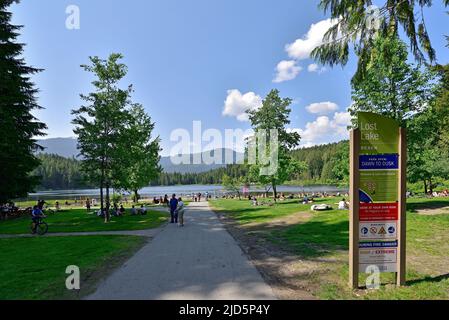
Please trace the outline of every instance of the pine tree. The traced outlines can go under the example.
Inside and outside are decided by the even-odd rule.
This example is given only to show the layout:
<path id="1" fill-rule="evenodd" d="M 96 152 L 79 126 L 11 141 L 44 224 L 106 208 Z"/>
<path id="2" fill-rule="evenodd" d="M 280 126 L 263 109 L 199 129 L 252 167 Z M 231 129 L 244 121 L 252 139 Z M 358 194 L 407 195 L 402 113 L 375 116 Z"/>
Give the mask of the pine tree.
<path id="1" fill-rule="evenodd" d="M 25 60 L 21 56 L 23 52 L 24 44 L 17 42 L 18 33 L 22 26 L 12 25 L 11 20 L 12 13 L 6 10 L 16 0 L 1 0 L 0 5 L 0 133 L 0 177 L 0 203 L 16 198 L 26 196 L 38 182 L 38 177 L 29 174 L 39 165 L 39 160 L 35 157 L 34 152 L 41 148 L 36 143 L 35 137 L 44 135 L 45 124 L 38 121 L 30 112 L 42 108 L 37 104 L 35 95 L 38 91 L 29 78 L 41 70 L 26 65 Z"/>

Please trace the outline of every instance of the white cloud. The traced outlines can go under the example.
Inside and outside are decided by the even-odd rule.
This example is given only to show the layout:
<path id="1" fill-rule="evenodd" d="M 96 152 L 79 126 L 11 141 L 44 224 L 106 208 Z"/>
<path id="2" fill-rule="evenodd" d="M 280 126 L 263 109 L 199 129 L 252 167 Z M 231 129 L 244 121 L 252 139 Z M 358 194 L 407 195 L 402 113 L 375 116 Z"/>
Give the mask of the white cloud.
<path id="1" fill-rule="evenodd" d="M 337 111 L 334 116 L 334 120 L 337 125 L 349 126 L 351 123 L 352 118 L 349 112 L 342 112 L 338 113 Z"/>
<path id="2" fill-rule="evenodd" d="M 227 90 L 227 97 L 225 101 L 223 113 L 224 116 L 228 116 L 235 117 L 240 121 L 248 121 L 248 116 L 246 113 L 247 110 L 254 109 L 258 109 L 262 104 L 262 98 L 258 95 L 253 92 L 248 92 L 243 94 L 237 89 Z"/>
<path id="3" fill-rule="evenodd" d="M 317 72 L 319 70 L 319 66 L 317 64 L 313 63 L 314 64 L 310 64 L 308 67 L 308 71 L 311 72 Z"/>
<path id="4" fill-rule="evenodd" d="M 286 45 L 285 49 L 289 56 L 294 59 L 300 60 L 309 59 L 312 51 L 317 47 L 323 44 L 323 38 L 325 34 L 333 25 L 337 23 L 337 20 L 333 19 L 326 19 L 311 25 L 309 31 L 301 38 L 296 40 L 292 43 Z"/>
<path id="5" fill-rule="evenodd" d="M 329 118 L 328 116 L 320 116 L 315 121 L 307 123 L 305 129 L 292 129 L 301 135 L 301 147 L 308 147 L 323 144 L 341 141 L 341 140 L 348 139 L 349 135 L 347 128 L 350 123 L 351 118 L 349 113 L 344 112 L 340 113 L 335 113 L 333 118 Z"/>
<path id="6" fill-rule="evenodd" d="M 277 72 L 276 76 L 273 82 L 278 83 L 295 79 L 302 69 L 302 67 L 298 66 L 294 60 L 284 60 L 280 62 L 279 62 L 276 68 L 276 72 Z"/>
<path id="7" fill-rule="evenodd" d="M 338 105 L 332 102 L 328 101 L 329 102 L 325 102 L 313 103 L 306 107 L 307 111 L 313 114 L 320 114 L 322 115 L 330 113 L 335 111 L 339 109 Z"/>
<path id="8" fill-rule="evenodd" d="M 317 64 L 313 63 L 308 66 L 308 72 L 314 73 L 318 73 L 320 74 L 328 70 L 324 67 L 321 67 Z"/>

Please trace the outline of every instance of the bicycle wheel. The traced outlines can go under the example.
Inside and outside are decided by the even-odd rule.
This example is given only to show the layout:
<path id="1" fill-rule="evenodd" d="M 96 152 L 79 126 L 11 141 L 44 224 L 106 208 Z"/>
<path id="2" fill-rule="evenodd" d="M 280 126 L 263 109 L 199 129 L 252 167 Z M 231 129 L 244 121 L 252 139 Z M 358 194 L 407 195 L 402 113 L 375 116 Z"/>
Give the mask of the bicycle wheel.
<path id="1" fill-rule="evenodd" d="M 41 222 L 37 227 L 37 232 L 39 235 L 43 235 L 47 233 L 48 229 L 48 227 L 47 223 L 43 222 Z"/>

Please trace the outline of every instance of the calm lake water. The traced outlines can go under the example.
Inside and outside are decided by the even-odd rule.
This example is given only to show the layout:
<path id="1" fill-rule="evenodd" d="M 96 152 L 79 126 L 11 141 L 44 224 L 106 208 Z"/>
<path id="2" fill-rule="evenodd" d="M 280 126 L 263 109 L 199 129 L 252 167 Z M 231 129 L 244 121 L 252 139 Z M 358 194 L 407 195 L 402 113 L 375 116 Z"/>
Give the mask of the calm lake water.
<path id="1" fill-rule="evenodd" d="M 170 195 L 174 193 L 181 196 L 184 195 L 190 195 L 193 193 L 200 193 L 204 194 L 207 192 L 213 195 L 220 195 L 226 192 L 221 185 L 179 185 L 175 186 L 163 186 L 147 187 L 139 191 L 139 194 L 145 197 L 155 197 L 164 196 L 165 194 Z M 41 199 L 68 199 L 66 200 L 89 197 L 92 198 L 99 197 L 100 193 L 100 189 L 87 189 L 83 190 L 67 190 L 45 191 L 30 194 L 28 199 L 32 200 Z M 334 186 L 322 185 L 323 186 L 318 185 L 314 186 L 278 186 L 278 192 L 291 193 L 308 192 L 306 193 L 321 192 L 333 193 L 340 192 L 347 192 L 347 189 Z M 251 187 L 249 192 L 262 192 L 265 190 L 255 187 Z"/>

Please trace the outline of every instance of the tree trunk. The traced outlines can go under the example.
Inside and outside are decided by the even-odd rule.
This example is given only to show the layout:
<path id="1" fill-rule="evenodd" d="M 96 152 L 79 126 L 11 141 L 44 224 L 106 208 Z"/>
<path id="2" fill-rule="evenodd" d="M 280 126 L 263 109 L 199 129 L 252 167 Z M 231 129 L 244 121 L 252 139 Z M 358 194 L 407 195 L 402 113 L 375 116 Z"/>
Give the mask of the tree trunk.
<path id="1" fill-rule="evenodd" d="M 106 185 L 106 206 L 105 219 L 105 223 L 108 223 L 110 220 L 110 200 L 109 189 L 110 187 L 108 182 Z"/>
<path id="2" fill-rule="evenodd" d="M 134 200 L 133 198 L 134 203 L 138 203 L 139 196 L 138 191 L 139 190 L 134 190 L 134 197 L 133 195 Z"/>
<path id="3" fill-rule="evenodd" d="M 277 192 L 276 185 L 273 181 L 272 183 L 273 191 L 274 201 L 277 202 Z"/>
<path id="4" fill-rule="evenodd" d="M 427 181 L 425 179 L 423 180 L 424 186 L 425 195 L 427 195 L 428 191 L 427 185 Z"/>
<path id="5" fill-rule="evenodd" d="M 104 170 L 102 167 L 101 173 L 100 190 L 100 200 L 101 212 L 103 215 L 104 207 L 104 196 L 103 192 L 104 184 Z"/>
<path id="6" fill-rule="evenodd" d="M 433 194 L 433 183 L 431 177 L 429 180 L 429 185 L 430 193 Z"/>

